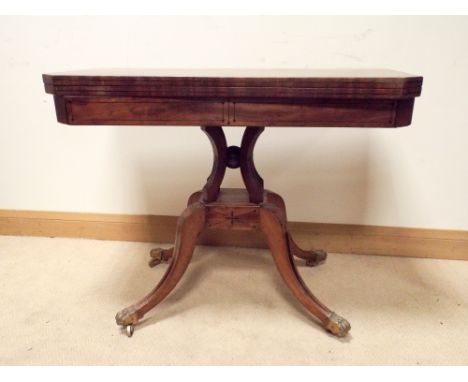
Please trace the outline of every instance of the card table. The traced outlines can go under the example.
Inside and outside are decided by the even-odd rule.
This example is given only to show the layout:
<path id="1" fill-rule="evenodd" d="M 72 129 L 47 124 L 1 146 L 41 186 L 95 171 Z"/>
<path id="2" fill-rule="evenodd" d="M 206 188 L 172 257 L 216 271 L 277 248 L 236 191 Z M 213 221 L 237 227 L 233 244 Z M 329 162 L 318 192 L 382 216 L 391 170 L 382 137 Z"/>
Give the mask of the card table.
<path id="1" fill-rule="evenodd" d="M 200 126 L 211 142 L 214 157 L 212 170 L 203 188 L 190 196 L 186 208 L 178 219 L 174 246 L 169 249 L 156 248 L 151 251 L 150 267 L 165 262 L 170 262 L 165 274 L 153 290 L 139 301 L 117 313 L 116 321 L 131 336 L 138 321 L 165 298 L 175 287 L 188 267 L 199 235 L 204 229 L 211 228 L 230 230 L 259 230 L 264 234 L 277 268 L 290 291 L 321 325 L 332 334 L 341 337 L 346 335 L 351 328 L 348 321 L 328 308 L 313 295 L 301 277 L 295 264 L 294 257 L 303 259 L 308 267 L 323 263 L 327 255 L 322 249 L 302 250 L 296 243 L 288 230 L 285 204 L 280 195 L 264 188 L 264 181 L 257 171 L 253 160 L 255 143 L 266 127 L 289 127 L 294 135 L 293 127 L 368 128 L 393 128 L 411 125 L 415 97 L 420 96 L 423 77 L 385 69 L 103 69 L 48 74 L 42 75 L 46 93 L 53 94 L 57 121 L 71 125 L 117 125 Z M 220 188 L 227 168 L 240 170 L 245 188 L 241 189 Z M 222 126 L 245 126 L 240 147 L 227 144 Z"/>

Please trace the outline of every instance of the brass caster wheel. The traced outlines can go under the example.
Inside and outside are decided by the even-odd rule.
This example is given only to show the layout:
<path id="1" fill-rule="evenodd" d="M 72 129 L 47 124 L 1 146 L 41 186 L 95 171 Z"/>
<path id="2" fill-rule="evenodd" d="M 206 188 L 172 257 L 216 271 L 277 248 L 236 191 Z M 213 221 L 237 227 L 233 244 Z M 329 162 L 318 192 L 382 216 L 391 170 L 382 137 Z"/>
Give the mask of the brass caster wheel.
<path id="1" fill-rule="evenodd" d="M 116 318 L 116 323 L 121 326 L 125 328 L 126 333 L 128 337 L 132 337 L 134 330 L 134 325 L 138 322 L 139 318 L 136 308 L 133 305 L 124 309 L 117 313 Z"/>

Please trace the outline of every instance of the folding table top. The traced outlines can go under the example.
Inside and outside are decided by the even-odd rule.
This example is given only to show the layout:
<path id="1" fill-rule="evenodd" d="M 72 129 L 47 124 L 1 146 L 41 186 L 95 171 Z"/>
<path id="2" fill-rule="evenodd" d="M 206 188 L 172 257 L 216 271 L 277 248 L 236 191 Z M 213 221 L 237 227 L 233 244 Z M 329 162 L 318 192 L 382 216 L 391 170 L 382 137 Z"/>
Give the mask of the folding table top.
<path id="1" fill-rule="evenodd" d="M 411 123 L 414 99 L 421 94 L 422 77 L 386 69 L 96 69 L 43 75 L 46 92 L 54 95 L 57 118 L 61 123 L 83 125 L 181 125 L 260 126 L 343 127 L 392 127 L 405 126 Z"/>
<path id="2" fill-rule="evenodd" d="M 422 77 L 392 70 L 382 69 L 92 69 L 42 75 L 47 93 L 59 95 L 112 95 L 180 97 L 190 96 L 209 97 L 257 97 L 261 96 L 269 98 L 345 98 L 392 99 L 413 98 L 421 95 Z"/>

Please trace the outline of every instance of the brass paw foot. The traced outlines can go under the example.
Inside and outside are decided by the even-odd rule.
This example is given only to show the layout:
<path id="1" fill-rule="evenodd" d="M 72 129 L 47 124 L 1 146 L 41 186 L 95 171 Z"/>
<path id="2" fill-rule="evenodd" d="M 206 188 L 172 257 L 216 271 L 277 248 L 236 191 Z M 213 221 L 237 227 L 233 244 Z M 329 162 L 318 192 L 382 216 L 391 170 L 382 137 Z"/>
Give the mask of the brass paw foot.
<path id="1" fill-rule="evenodd" d="M 150 253 L 151 259 L 148 264 L 150 267 L 154 267 L 160 264 L 160 263 L 169 261 L 172 257 L 173 249 L 171 248 L 172 249 L 153 248 Z"/>
<path id="2" fill-rule="evenodd" d="M 332 333 L 333 334 L 339 337 L 345 337 L 348 332 L 351 328 L 351 327 L 348 321 L 342 317 L 333 312 L 332 312 L 329 317 L 329 321 L 326 325 L 326 329 Z"/>
<path id="3" fill-rule="evenodd" d="M 322 250 L 314 250 L 316 251 L 311 251 L 312 258 L 306 259 L 306 265 L 309 266 L 315 266 L 325 262 L 325 261 L 327 257 L 327 252 L 326 252 Z"/>
<path id="4" fill-rule="evenodd" d="M 117 313 L 115 318 L 117 324 L 122 326 L 133 325 L 137 323 L 139 319 L 138 313 L 137 312 L 134 306 L 130 306 L 130 307 L 124 309 Z"/>
<path id="5" fill-rule="evenodd" d="M 116 322 L 117 324 L 122 326 L 125 327 L 127 336 L 130 337 L 133 335 L 134 329 L 134 325 L 138 322 L 139 318 L 138 314 L 134 306 L 130 306 L 130 307 L 124 309 L 117 313 L 116 318 L 115 316 Z"/>

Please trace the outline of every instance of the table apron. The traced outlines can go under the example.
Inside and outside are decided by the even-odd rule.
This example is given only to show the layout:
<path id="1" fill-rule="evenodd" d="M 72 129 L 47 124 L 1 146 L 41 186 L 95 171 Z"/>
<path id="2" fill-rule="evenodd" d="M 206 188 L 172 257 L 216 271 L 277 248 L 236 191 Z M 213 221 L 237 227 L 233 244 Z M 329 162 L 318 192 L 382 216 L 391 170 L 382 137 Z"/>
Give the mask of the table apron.
<path id="1" fill-rule="evenodd" d="M 230 126 L 272 126 L 335 127 L 396 127 L 410 125 L 414 99 L 393 100 L 388 99 L 358 100 L 335 99 L 299 100 L 293 101 L 287 100 L 283 102 L 269 99 L 249 100 L 171 99 L 158 98 L 98 97 L 54 96 L 58 122 L 75 125 L 168 125 L 191 126 L 211 125 Z"/>

